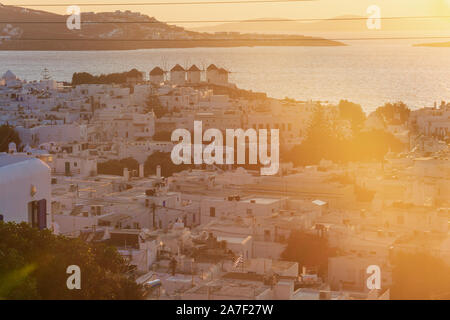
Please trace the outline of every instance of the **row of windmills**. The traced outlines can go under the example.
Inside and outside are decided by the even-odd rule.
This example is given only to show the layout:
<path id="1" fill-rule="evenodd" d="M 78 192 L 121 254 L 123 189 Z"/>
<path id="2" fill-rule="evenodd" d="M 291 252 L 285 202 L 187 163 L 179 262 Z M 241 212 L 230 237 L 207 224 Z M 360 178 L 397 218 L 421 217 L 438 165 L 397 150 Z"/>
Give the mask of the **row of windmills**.
<path id="1" fill-rule="evenodd" d="M 178 64 L 177 64 L 168 72 L 159 67 L 156 67 L 151 70 L 149 74 L 151 83 L 158 84 L 164 82 L 165 78 L 165 74 L 169 73 L 170 77 L 169 81 L 174 84 L 179 85 L 192 84 L 196 84 L 201 82 L 201 73 L 206 71 L 206 82 L 209 83 L 219 85 L 228 85 L 228 77 L 229 71 L 223 68 L 219 68 L 213 64 L 209 65 L 206 70 L 201 70 L 194 64 L 187 70 Z"/>

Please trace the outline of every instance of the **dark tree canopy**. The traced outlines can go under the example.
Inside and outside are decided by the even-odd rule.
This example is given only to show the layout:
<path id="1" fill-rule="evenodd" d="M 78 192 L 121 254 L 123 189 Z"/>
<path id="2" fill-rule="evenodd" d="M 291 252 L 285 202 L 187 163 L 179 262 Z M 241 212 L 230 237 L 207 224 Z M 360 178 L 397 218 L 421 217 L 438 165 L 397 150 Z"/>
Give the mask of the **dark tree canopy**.
<path id="1" fill-rule="evenodd" d="M 129 171 L 135 170 L 139 170 L 139 165 L 138 161 L 133 158 L 129 157 L 130 158 L 126 158 L 119 160 L 110 160 L 102 163 L 98 163 L 97 168 L 97 170 L 98 174 L 117 175 L 123 175 L 123 172 L 124 168 L 128 168 Z"/>
<path id="2" fill-rule="evenodd" d="M 390 124 L 394 125 L 399 124 L 403 124 L 408 121 L 410 113 L 410 109 L 406 105 L 405 103 L 401 102 L 394 103 L 387 103 L 383 106 L 377 108 L 375 112 L 379 117 L 384 120 L 386 124 Z"/>
<path id="3" fill-rule="evenodd" d="M 0 126 L 0 152 L 7 152 L 9 143 L 14 142 L 18 148 L 20 146 L 21 142 L 19 135 L 16 130 L 12 127 L 8 125 L 4 125 Z"/>
<path id="4" fill-rule="evenodd" d="M 99 76 L 96 76 L 86 72 L 74 73 L 72 77 L 72 85 L 89 84 L 122 84 L 126 83 L 128 78 L 137 78 L 141 77 L 141 73 L 136 69 L 133 69 L 127 72 L 106 74 L 106 75 L 103 74 Z"/>
<path id="5" fill-rule="evenodd" d="M 450 299 L 450 266 L 441 259 L 425 252 L 411 253 L 400 253 L 395 254 L 392 260 L 393 266 L 392 279 L 391 298 L 395 300 L 436 299 Z"/>
<path id="6" fill-rule="evenodd" d="M 0 222 L 0 299 L 142 299 L 142 288 L 132 279 L 126 276 L 129 266 L 115 248 L 99 244 L 87 243 L 78 238 L 74 239 L 55 235 L 48 230 L 38 230 L 25 223 L 18 224 Z M 81 273 L 81 289 L 68 290 L 66 283 L 69 276 L 66 272 L 69 265 L 76 265 L 80 267 Z"/>
<path id="7" fill-rule="evenodd" d="M 170 153 L 155 152 L 150 155 L 147 159 L 144 164 L 144 171 L 146 175 L 154 175 L 156 172 L 156 168 L 159 164 L 161 167 L 161 172 L 162 176 L 167 177 L 172 176 L 174 173 L 193 168 L 193 165 L 185 164 L 175 165 L 172 160 Z"/>
<path id="8" fill-rule="evenodd" d="M 168 131 L 156 131 L 153 137 L 154 142 L 155 141 L 171 141 L 171 135 L 172 133 Z"/>
<path id="9" fill-rule="evenodd" d="M 306 137 L 301 144 L 293 147 L 292 150 L 285 152 L 281 155 L 283 161 L 289 161 L 298 166 L 318 164 L 322 159 L 326 160 L 330 160 L 336 163 L 347 163 L 351 161 L 382 161 L 388 151 L 400 152 L 403 148 L 403 144 L 390 133 L 383 130 L 374 130 L 366 131 L 360 130 L 364 119 L 359 110 L 361 106 L 346 102 L 341 101 L 340 106 L 341 118 L 349 119 L 352 124 L 353 133 L 351 137 L 343 137 L 339 128 L 333 127 L 326 118 L 322 107 L 319 105 L 313 116 L 306 134 Z"/>
<path id="10" fill-rule="evenodd" d="M 340 117 L 345 120 L 350 121 L 353 133 L 355 134 L 363 127 L 366 116 L 361 106 L 352 102 L 345 100 L 341 100 L 338 105 Z"/>
<path id="11" fill-rule="evenodd" d="M 153 152 L 147 159 L 144 164 L 144 171 L 145 175 L 155 175 L 156 171 L 156 168 L 159 164 L 161 167 L 161 172 L 162 176 L 167 177 L 172 176 L 174 173 L 193 168 L 194 165 L 183 164 L 177 165 L 174 164 L 171 158 L 171 153 Z M 123 169 L 128 167 L 129 171 L 134 170 L 139 170 L 139 165 L 138 161 L 131 157 L 119 160 L 110 160 L 102 163 L 98 163 L 97 168 L 98 174 L 119 175 L 123 175 Z"/>
<path id="12" fill-rule="evenodd" d="M 156 95 L 150 94 L 146 101 L 146 108 L 148 112 L 153 111 L 156 117 L 160 118 L 169 113 L 168 111 L 161 103 L 158 96 Z"/>
<path id="13" fill-rule="evenodd" d="M 292 232 L 288 240 L 288 244 L 285 250 L 282 254 L 282 259 L 289 261 L 298 262 L 300 268 L 303 266 L 313 267 L 318 267 L 319 273 L 321 276 L 326 275 L 328 263 L 328 258 L 334 254 L 334 252 L 328 245 L 327 239 L 318 235 L 310 234 L 300 230 L 292 231 Z"/>

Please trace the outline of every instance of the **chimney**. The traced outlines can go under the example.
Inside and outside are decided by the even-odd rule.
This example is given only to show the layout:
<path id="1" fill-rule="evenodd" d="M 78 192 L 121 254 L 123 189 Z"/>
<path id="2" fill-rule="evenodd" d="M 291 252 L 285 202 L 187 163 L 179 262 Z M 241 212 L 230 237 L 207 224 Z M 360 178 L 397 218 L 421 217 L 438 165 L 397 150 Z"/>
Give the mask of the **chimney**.
<path id="1" fill-rule="evenodd" d="M 125 181 L 129 181 L 129 173 L 128 168 L 124 168 L 123 171 L 123 177 Z"/>
<path id="2" fill-rule="evenodd" d="M 144 164 L 140 163 L 142 164 L 139 164 L 139 176 L 140 178 L 144 178 Z"/>
<path id="3" fill-rule="evenodd" d="M 157 165 L 156 170 L 156 174 L 157 178 L 161 178 L 161 166 L 159 165 Z"/>

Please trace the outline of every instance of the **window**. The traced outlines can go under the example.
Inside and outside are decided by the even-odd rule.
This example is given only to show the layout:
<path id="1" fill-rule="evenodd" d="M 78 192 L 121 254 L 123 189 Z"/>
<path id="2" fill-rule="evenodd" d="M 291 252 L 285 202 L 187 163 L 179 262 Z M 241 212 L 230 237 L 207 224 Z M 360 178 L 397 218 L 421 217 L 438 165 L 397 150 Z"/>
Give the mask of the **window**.
<path id="1" fill-rule="evenodd" d="M 29 221 L 30 223 L 33 228 L 39 228 L 40 230 L 45 229 L 47 224 L 46 219 L 46 213 L 47 215 L 46 206 L 46 201 L 47 200 L 43 199 L 38 201 L 33 201 L 28 204 L 29 216 Z"/>
<path id="2" fill-rule="evenodd" d="M 210 207 L 210 217 L 215 217 L 215 207 Z"/>
<path id="3" fill-rule="evenodd" d="M 247 210 L 247 215 L 252 215 L 252 209 L 247 209 L 246 212 Z"/>

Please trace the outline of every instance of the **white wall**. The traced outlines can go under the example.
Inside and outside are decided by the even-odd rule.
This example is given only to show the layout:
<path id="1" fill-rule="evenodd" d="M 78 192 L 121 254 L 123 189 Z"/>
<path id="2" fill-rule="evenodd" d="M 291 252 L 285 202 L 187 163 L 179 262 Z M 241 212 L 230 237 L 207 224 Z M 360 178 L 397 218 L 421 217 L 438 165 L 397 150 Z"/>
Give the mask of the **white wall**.
<path id="1" fill-rule="evenodd" d="M 23 161 L 0 167 L 0 212 L 4 217 L 4 221 L 23 222 L 29 222 L 28 211 L 28 203 L 32 201 L 46 199 L 47 203 L 47 228 L 51 223 L 50 206 L 51 208 L 51 178 L 50 169 L 45 163 L 38 159 L 34 158 L 30 158 Z M 32 196 L 31 189 L 34 185 L 36 189 L 36 193 Z M 0 155 L 0 164 L 1 158 L 6 155 Z"/>

